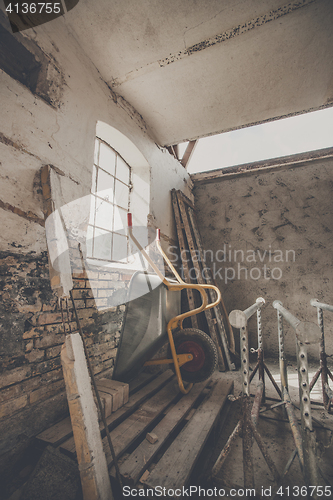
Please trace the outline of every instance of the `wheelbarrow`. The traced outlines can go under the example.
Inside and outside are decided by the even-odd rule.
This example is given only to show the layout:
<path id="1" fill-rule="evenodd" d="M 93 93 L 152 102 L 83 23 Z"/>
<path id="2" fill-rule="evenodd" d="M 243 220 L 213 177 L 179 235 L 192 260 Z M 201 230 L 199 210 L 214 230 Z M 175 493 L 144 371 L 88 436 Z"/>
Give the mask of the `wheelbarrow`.
<path id="1" fill-rule="evenodd" d="M 133 275 L 130 283 L 124 321 L 114 369 L 113 378 L 117 380 L 128 381 L 135 377 L 142 367 L 161 364 L 170 364 L 176 375 L 179 387 L 182 393 L 187 394 L 195 383 L 207 379 L 216 369 L 218 358 L 215 345 L 209 336 L 203 331 L 193 328 L 183 328 L 183 321 L 187 318 L 214 307 L 221 301 L 221 294 L 217 286 L 206 284 L 188 284 L 183 281 L 163 250 L 160 243 L 160 229 L 156 234 L 156 244 L 157 248 L 173 275 L 175 279 L 167 279 L 162 273 L 133 234 L 132 221 L 132 215 L 128 213 L 128 235 L 156 274 L 138 271 Z M 185 289 L 199 290 L 202 301 L 201 306 L 183 313 L 180 312 L 180 292 Z M 168 341 L 167 358 L 151 359 L 167 341 Z M 216 301 L 208 303 L 206 289 L 213 289 L 216 294 Z M 143 290 L 142 286 L 147 293 L 138 294 L 138 289 Z M 184 382 L 189 383 L 185 389 Z"/>

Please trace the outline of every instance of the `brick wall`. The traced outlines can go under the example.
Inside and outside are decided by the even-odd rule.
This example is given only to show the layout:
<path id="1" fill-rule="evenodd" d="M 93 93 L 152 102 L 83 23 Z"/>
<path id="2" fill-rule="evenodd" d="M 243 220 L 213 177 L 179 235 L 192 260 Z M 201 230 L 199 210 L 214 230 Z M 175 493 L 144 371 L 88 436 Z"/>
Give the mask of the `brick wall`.
<path id="1" fill-rule="evenodd" d="M 77 330 L 72 305 L 68 299 L 68 316 L 65 302 L 63 300 L 65 325 L 62 320 L 61 308 L 57 298 L 51 291 L 46 252 L 40 254 L 19 255 L 3 251 L 0 255 L 0 321 L 2 333 L 0 343 L 1 347 L 0 366 L 0 431 L 2 436 L 0 454 L 13 447 L 22 439 L 32 437 L 67 414 L 67 403 L 60 359 L 60 350 L 65 338 L 65 332 Z M 97 376 L 111 377 L 120 334 L 125 306 L 107 307 L 110 296 L 118 290 L 126 290 L 130 276 L 98 269 L 89 273 L 89 280 L 86 271 L 73 273 L 73 295 L 81 325 L 83 329 L 94 372 Z"/>

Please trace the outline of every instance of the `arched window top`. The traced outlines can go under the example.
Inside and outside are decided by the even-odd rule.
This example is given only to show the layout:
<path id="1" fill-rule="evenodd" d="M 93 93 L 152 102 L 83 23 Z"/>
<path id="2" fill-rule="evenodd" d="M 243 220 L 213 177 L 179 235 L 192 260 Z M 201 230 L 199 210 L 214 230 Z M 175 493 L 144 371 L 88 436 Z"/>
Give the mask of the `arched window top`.
<path id="1" fill-rule="evenodd" d="M 98 120 L 96 127 L 96 136 L 104 141 L 117 151 L 120 155 L 132 168 L 150 167 L 147 161 L 141 152 L 128 137 L 127 137 L 118 130 L 106 123 Z"/>

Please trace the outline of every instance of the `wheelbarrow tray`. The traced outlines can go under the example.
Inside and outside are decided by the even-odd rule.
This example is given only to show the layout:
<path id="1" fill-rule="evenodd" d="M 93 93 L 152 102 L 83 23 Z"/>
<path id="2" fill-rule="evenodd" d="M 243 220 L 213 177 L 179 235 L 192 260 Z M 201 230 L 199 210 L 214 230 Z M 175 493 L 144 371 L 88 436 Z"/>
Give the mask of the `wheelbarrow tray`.
<path id="1" fill-rule="evenodd" d="M 138 271 L 132 277 L 128 292 L 128 296 L 119 347 L 117 353 L 113 375 L 113 379 L 126 382 L 134 378 L 142 369 L 145 362 L 151 359 L 167 340 L 167 325 L 170 319 L 180 314 L 181 310 L 181 291 L 169 291 L 158 276 Z"/>

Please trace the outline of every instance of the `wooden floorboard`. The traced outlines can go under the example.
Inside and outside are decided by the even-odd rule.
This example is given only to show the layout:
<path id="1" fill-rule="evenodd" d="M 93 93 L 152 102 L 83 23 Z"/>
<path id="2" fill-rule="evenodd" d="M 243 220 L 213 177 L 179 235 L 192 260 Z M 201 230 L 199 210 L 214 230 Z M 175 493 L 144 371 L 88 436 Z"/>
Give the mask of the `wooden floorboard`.
<path id="1" fill-rule="evenodd" d="M 167 370 L 130 397 L 129 401 L 106 419 L 109 430 L 113 429 L 121 422 L 132 413 L 147 399 L 153 395 L 170 380 L 175 376 L 171 370 Z M 72 436 L 60 445 L 60 450 L 71 457 L 75 457 L 76 453 L 74 438 Z M 102 437 L 105 437 L 105 430 L 102 422 L 100 426 Z"/>
<path id="2" fill-rule="evenodd" d="M 120 457 L 147 429 L 161 414 L 179 395 L 179 389 L 174 380 L 172 380 L 156 394 L 147 401 L 113 430 L 110 435 L 116 456 Z M 103 438 L 103 447 L 105 452 L 108 465 L 111 466 L 112 462 L 111 454 L 108 445 L 107 439 Z"/>
<path id="3" fill-rule="evenodd" d="M 73 435 L 70 417 L 68 417 L 50 427 L 36 436 L 36 439 L 45 443 L 54 446 L 52 447 L 57 447 Z"/>
<path id="4" fill-rule="evenodd" d="M 207 398 L 200 406 L 192 418 L 173 442 L 152 471 L 146 481 L 146 486 L 153 488 L 157 486 L 165 487 L 171 489 L 181 488 L 186 485 L 196 462 L 220 413 L 224 403 L 228 395 L 233 389 L 233 381 L 224 378 L 219 378 L 216 384 Z"/>
<path id="5" fill-rule="evenodd" d="M 159 376 L 161 372 L 160 371 L 158 372 L 153 373 L 149 373 L 143 372 L 141 373 L 131 381 L 129 383 L 129 389 L 130 395 L 133 394 L 142 388 L 150 382 L 155 379 Z"/>
<path id="6" fill-rule="evenodd" d="M 168 411 L 164 417 L 151 432 L 155 434 L 158 438 L 158 442 L 151 444 L 146 438 L 120 466 L 120 472 L 123 478 L 124 483 L 131 485 L 135 485 L 153 460 L 170 435 L 179 425 L 184 419 L 210 381 L 210 380 L 194 385 L 189 394 L 183 396 L 180 401 L 173 406 L 170 411 Z"/>

